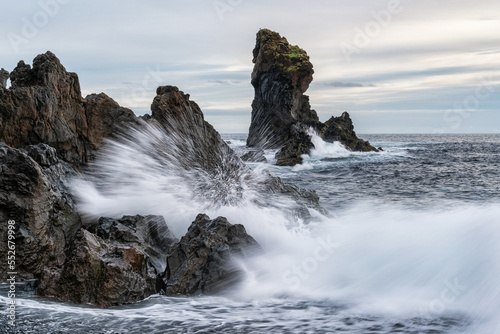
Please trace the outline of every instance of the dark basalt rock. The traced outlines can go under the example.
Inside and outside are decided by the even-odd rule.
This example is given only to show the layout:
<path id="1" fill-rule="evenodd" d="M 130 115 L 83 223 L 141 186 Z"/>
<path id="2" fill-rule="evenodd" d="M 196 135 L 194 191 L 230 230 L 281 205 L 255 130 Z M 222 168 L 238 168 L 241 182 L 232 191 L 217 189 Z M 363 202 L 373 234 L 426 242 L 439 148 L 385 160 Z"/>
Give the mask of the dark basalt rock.
<path id="1" fill-rule="evenodd" d="M 255 65 L 252 74 L 251 82 L 255 91 L 255 95 L 252 105 L 252 118 L 247 143 L 248 147 L 277 148 L 285 144 L 292 125 L 298 122 L 306 124 L 315 124 L 318 120 L 316 113 L 310 109 L 308 97 L 303 95 L 312 80 L 313 69 L 306 52 L 298 47 L 290 45 L 285 38 L 276 33 L 266 29 L 261 29 L 257 35 L 257 42 L 253 52 L 253 61 Z"/>
<path id="2" fill-rule="evenodd" d="M 38 292 L 43 295 L 56 297 L 62 300 L 80 303 L 88 303 L 103 307 L 133 303 L 142 300 L 156 292 L 157 273 L 151 264 L 146 254 L 136 248 L 106 241 L 82 228 L 77 234 L 74 242 L 69 253 L 69 258 L 57 282 L 38 287 Z"/>
<path id="3" fill-rule="evenodd" d="M 316 111 L 312 109 L 309 103 L 309 97 L 304 94 L 312 80 L 313 74 L 313 67 L 306 52 L 297 46 L 290 45 L 286 39 L 275 32 L 262 28 L 257 34 L 257 39 L 253 54 L 254 67 L 251 82 L 255 90 L 255 95 L 252 105 L 252 112 L 251 123 L 247 143 L 248 147 L 264 149 L 271 148 L 282 148 L 277 154 L 277 165 L 294 165 L 302 162 L 301 155 L 310 153 L 310 149 L 314 147 L 307 132 L 310 128 L 315 131 L 326 141 L 339 140 L 348 149 L 355 151 L 378 151 L 368 143 L 356 137 L 350 116 L 334 117 L 324 124 L 319 121 Z"/>
<path id="4" fill-rule="evenodd" d="M 354 151 L 364 151 L 362 152 L 374 151 L 376 152 L 380 150 L 372 146 L 371 146 L 369 142 L 358 138 L 355 133 L 353 124 L 349 114 L 345 111 L 341 116 L 337 117 L 332 117 L 326 122 L 325 122 L 323 127 L 320 131 L 321 136 L 324 140 L 329 142 L 338 141 L 342 142 L 348 148 Z"/>
<path id="5" fill-rule="evenodd" d="M 10 76 L 9 72 L 7 71 L 3 68 L 1 68 L 0 71 L 0 89 L 5 88 L 7 88 L 7 82 Z"/>
<path id="6" fill-rule="evenodd" d="M 167 259 L 167 265 L 164 275 L 166 295 L 185 295 L 214 294 L 222 292 L 238 283 L 241 278 L 242 273 L 231 261 L 233 257 L 242 258 L 250 256 L 260 249 L 258 243 L 246 233 L 245 228 L 241 224 L 232 225 L 222 216 L 211 221 L 207 215 L 199 214 L 189 228 L 187 234 L 176 244 L 171 247 Z"/>
<path id="7" fill-rule="evenodd" d="M 170 246 L 179 241 L 169 229 L 163 217 L 154 215 L 144 216 L 137 215 L 135 216 L 124 216 L 120 219 L 101 217 L 97 223 L 87 228 L 88 230 L 109 243 L 117 245 L 130 246 L 143 253 L 147 256 L 158 273 L 162 273 L 165 269 L 166 257 Z"/>
<path id="8" fill-rule="evenodd" d="M 119 107 L 118 104 L 104 94 L 97 95 L 93 94 L 84 100 L 81 95 L 81 91 L 78 76 L 74 73 L 67 72 L 56 56 L 49 51 L 39 55 L 33 60 L 33 68 L 21 60 L 10 75 L 12 89 L 0 89 L 0 140 L 12 147 L 19 148 L 41 143 L 47 144 L 55 148 L 60 158 L 76 166 L 93 159 L 94 152 L 102 146 L 104 137 L 108 137 L 121 125 L 131 122 L 136 122 L 137 119 L 131 110 Z M 6 75 L 4 71 L 2 77 Z"/>
<path id="9" fill-rule="evenodd" d="M 64 181 L 66 176 L 74 175 L 75 171 L 66 163 L 54 157 L 56 150 L 45 145 L 28 147 L 28 153 L 7 146 L 1 142 L 0 147 L 0 220 L 6 223 L 0 224 L 0 234 L 6 235 L 8 220 L 16 220 L 16 258 L 23 260 L 16 263 L 17 280 L 39 279 L 42 285 L 50 282 L 57 281 L 67 259 L 67 251 L 81 225 L 81 218 L 74 209 L 73 198 L 65 191 L 66 187 Z M 0 262 L 0 281 L 5 281 L 7 270 L 7 261 Z M 7 243 L 3 241 L 0 245 L 0 254 L 7 254 Z M 42 163 L 43 167 L 38 164 L 34 159 Z"/>
<path id="10" fill-rule="evenodd" d="M 241 156 L 241 158 L 243 161 L 252 162 L 267 162 L 267 158 L 264 155 L 264 151 L 262 150 L 252 150 L 248 152 Z"/>
<path id="11" fill-rule="evenodd" d="M 297 164 L 301 164 L 303 160 L 302 155 L 309 153 L 314 146 L 310 139 L 309 134 L 302 129 L 295 125 L 290 129 L 289 139 L 281 149 L 281 150 L 277 152 L 276 157 L 277 161 L 276 164 L 280 166 L 293 166 Z"/>
<path id="12" fill-rule="evenodd" d="M 314 191 L 307 191 L 285 184 L 272 174 L 256 176 L 227 145 L 213 127 L 204 120 L 203 114 L 196 103 L 174 86 L 159 87 L 152 105 L 152 116 L 139 119 L 129 109 L 123 108 L 105 94 L 93 94 L 82 99 L 77 75 L 66 71 L 54 54 L 48 52 L 34 58 L 33 68 L 21 61 L 11 74 L 12 88 L 0 87 L 0 142 L 0 166 L 0 221 L 16 220 L 16 257 L 22 260 L 16 266 L 18 280 L 39 280 L 36 293 L 43 296 L 53 296 L 62 300 L 106 306 L 136 302 L 166 287 L 170 294 L 214 293 L 238 280 L 239 270 L 226 266 L 231 256 L 247 256 L 256 243 L 245 231 L 241 225 L 231 225 L 221 217 L 210 221 L 207 216 L 199 216 L 184 238 L 173 247 L 174 239 L 162 218 L 157 216 L 126 216 L 120 219 L 102 218 L 98 221 L 83 224 L 68 186 L 82 166 L 92 160 L 107 138 L 122 135 L 127 126 L 141 127 L 154 124 L 179 139 L 178 153 L 186 169 L 202 172 L 208 183 L 193 190 L 197 194 L 220 192 L 220 205 L 233 204 L 226 193 L 241 195 L 243 182 L 264 195 L 258 205 L 269 206 L 281 195 L 296 202 L 296 211 L 306 216 L 308 206 L 318 206 L 318 198 Z M 168 286 L 158 285 L 157 275 L 163 271 L 166 263 L 170 266 L 165 272 Z M 0 281 L 6 281 L 7 261 L 0 263 Z M 176 259 L 181 260 L 182 254 L 188 254 L 186 267 L 175 267 Z M 6 258 L 8 244 L 0 242 L 0 255 Z M 151 148 L 161 154 L 170 154 L 161 146 Z M 7 224 L 0 224 L 0 234 L 7 235 Z M 10 74 L 6 71 L 0 73 L 5 78 Z M 167 253 L 172 256 L 170 262 L 166 259 Z M 189 154 L 182 150 L 189 146 Z"/>

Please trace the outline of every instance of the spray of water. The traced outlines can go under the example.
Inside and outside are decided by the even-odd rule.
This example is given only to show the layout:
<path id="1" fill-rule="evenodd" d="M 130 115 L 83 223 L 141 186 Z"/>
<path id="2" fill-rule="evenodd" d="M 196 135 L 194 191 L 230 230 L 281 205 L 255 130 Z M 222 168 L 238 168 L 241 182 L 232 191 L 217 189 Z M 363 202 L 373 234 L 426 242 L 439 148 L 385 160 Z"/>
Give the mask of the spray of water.
<path id="1" fill-rule="evenodd" d="M 336 218 L 327 217 L 311 210 L 317 221 L 305 225 L 289 216 L 292 203 L 277 196 L 266 195 L 266 173 L 259 167 L 253 171 L 242 164 L 231 152 L 221 148 L 219 162 L 214 170 L 200 163 L 195 143 L 155 126 L 146 125 L 121 139 L 108 142 L 93 170 L 72 186 L 80 204 L 80 210 L 90 216 L 121 216 L 127 214 L 158 214 L 164 216 L 171 230 L 180 237 L 198 212 L 203 212 L 213 217 L 221 215 L 227 217 L 231 223 L 242 223 L 263 247 L 263 255 L 240 264 L 248 279 L 234 292 L 235 298 L 258 299 L 285 296 L 319 299 L 329 298 L 349 305 L 359 312 L 376 312 L 407 313 L 412 316 L 431 317 L 460 313 L 479 321 L 493 319 L 500 314 L 500 286 L 497 281 L 500 274 L 500 225 L 498 220 L 500 209 L 496 206 L 461 206 L 442 208 L 438 205 L 424 212 L 389 206 L 378 206 L 368 203 L 356 203 L 348 210 L 336 213 Z M 334 144 L 323 143 L 319 137 L 312 135 L 315 148 L 310 159 L 327 155 L 342 156 L 352 153 Z"/>

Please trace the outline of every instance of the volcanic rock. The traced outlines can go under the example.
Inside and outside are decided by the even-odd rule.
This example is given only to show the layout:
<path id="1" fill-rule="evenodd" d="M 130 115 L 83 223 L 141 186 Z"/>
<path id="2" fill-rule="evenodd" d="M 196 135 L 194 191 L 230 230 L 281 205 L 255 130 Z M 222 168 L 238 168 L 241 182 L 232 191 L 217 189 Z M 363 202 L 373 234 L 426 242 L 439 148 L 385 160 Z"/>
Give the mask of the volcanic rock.
<path id="1" fill-rule="evenodd" d="M 152 294 L 156 293 L 156 285 L 157 275 L 147 256 L 136 248 L 108 242 L 82 228 L 78 233 L 70 252 L 69 259 L 59 279 L 55 284 L 39 287 L 38 291 L 43 295 L 57 297 L 62 300 L 80 303 L 88 303 L 103 307 L 132 303 L 142 300 Z"/>
<path id="2" fill-rule="evenodd" d="M 267 29 L 261 29 L 257 34 L 257 39 L 253 54 L 254 67 L 251 82 L 255 91 L 255 95 L 252 105 L 252 116 L 247 143 L 248 147 L 265 149 L 272 148 L 281 148 L 276 156 L 278 165 L 294 165 L 302 162 L 301 155 L 309 153 L 314 146 L 309 137 L 308 131 L 312 130 L 316 132 L 326 141 L 339 140 L 348 149 L 355 151 L 378 151 L 368 143 L 357 138 L 353 128 L 352 122 L 349 116 L 334 117 L 324 124 L 320 122 L 315 110 L 311 109 L 309 102 L 309 97 L 304 94 L 312 80 L 314 71 L 306 51 L 297 46 L 290 45 L 286 39 L 277 33 Z"/>
<path id="3" fill-rule="evenodd" d="M 74 165 L 85 163 L 92 159 L 94 152 L 102 146 L 104 137 L 108 137 L 121 125 L 131 122 L 136 122 L 137 119 L 131 110 L 119 107 L 115 102 L 104 94 L 88 96 L 84 101 L 81 95 L 81 91 L 78 76 L 74 73 L 67 72 L 56 56 L 49 51 L 39 55 L 33 60 L 33 68 L 21 60 L 10 75 L 12 89 L 0 89 L 0 140 L 15 148 L 21 148 L 34 144 L 45 143 L 55 148 L 60 158 Z M 4 79 L 6 70 L 2 75 Z"/>
<path id="4" fill-rule="evenodd" d="M 81 225 L 81 218 L 74 209 L 73 199 L 66 191 L 65 178 L 74 176 L 75 172 L 69 165 L 55 157 L 55 149 L 44 145 L 27 147 L 27 153 L 10 147 L 0 142 L 0 220 L 5 223 L 0 224 L 0 234 L 6 235 L 8 220 L 15 220 L 15 238 L 17 262 L 15 268 L 18 280 L 39 279 L 42 284 L 57 280 L 67 258 L 67 251 Z M 8 261 L 2 261 L 0 265 L 0 281 L 4 281 L 8 271 L 6 267 Z M 0 254 L 7 254 L 7 243 L 3 241 L 0 245 Z M 39 165 L 34 159 L 38 160 L 43 166 Z"/>
<path id="5" fill-rule="evenodd" d="M 9 78 L 10 75 L 8 71 L 7 71 L 3 68 L 1 68 L 0 71 L 0 89 L 3 88 L 7 88 L 7 82 Z"/>
<path id="6" fill-rule="evenodd" d="M 101 217 L 97 223 L 87 228 L 88 230 L 109 243 L 116 245 L 130 246 L 143 253 L 147 256 L 157 272 L 162 273 L 165 269 L 166 257 L 170 246 L 179 241 L 168 228 L 163 216 L 153 216 L 155 215 L 143 216 L 137 215 L 135 216 L 124 216 L 120 219 Z"/>
<path id="7" fill-rule="evenodd" d="M 212 220 L 206 215 L 199 214 L 189 228 L 187 234 L 177 243 L 172 246 L 167 257 L 167 264 L 164 276 L 167 295 L 185 295 L 214 294 L 222 292 L 238 283 L 242 277 L 242 273 L 232 261 L 235 258 L 244 258 L 250 256 L 260 249 L 258 243 L 246 233 L 245 228 L 241 224 L 232 225 L 222 216 Z"/>
<path id="8" fill-rule="evenodd" d="M 267 158 L 265 157 L 264 152 L 263 150 L 252 150 L 248 152 L 241 156 L 241 158 L 243 161 L 252 162 L 267 162 Z"/>
<path id="9" fill-rule="evenodd" d="M 322 138 L 327 142 L 340 141 L 348 148 L 354 151 L 360 151 L 364 152 L 373 151 L 380 151 L 380 149 L 376 149 L 375 147 L 371 146 L 369 142 L 358 138 L 355 133 L 353 124 L 349 114 L 345 111 L 340 117 L 331 117 L 319 131 Z"/>

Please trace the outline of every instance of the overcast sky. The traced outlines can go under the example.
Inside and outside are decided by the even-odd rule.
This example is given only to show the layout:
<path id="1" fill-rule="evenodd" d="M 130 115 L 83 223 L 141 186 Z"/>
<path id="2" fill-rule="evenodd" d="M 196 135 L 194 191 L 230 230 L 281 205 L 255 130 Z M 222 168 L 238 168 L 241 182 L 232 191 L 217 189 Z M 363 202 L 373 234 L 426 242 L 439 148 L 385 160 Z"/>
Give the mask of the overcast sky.
<path id="1" fill-rule="evenodd" d="M 500 132 L 500 0 L 384 0 L 313 0 L 307 1 L 285 0 L 193 0 L 171 1 L 167 0 L 115 1 L 42 0 L 38 1 L 3 1 L 0 5 L 0 66 L 11 71 L 21 59 L 30 63 L 37 54 L 50 50 L 57 55 L 67 70 L 79 74 L 83 95 L 104 92 L 139 115 L 148 111 L 158 85 L 176 85 L 201 106 L 207 120 L 221 132 L 248 132 L 254 90 L 250 83 L 252 53 L 258 28 L 269 28 L 286 37 L 291 44 L 298 45 L 307 51 L 314 66 L 314 80 L 307 93 L 312 105 L 323 121 L 346 110 L 350 112 L 358 133 L 383 133 Z"/>

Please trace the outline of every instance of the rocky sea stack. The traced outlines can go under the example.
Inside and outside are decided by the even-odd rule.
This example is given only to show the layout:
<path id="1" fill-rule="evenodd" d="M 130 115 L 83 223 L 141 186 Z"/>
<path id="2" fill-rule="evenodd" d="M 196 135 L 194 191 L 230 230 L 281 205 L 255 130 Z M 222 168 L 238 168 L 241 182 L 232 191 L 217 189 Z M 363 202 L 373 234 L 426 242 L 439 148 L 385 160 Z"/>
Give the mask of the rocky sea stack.
<path id="1" fill-rule="evenodd" d="M 328 142 L 339 141 L 348 149 L 355 151 L 378 151 L 375 147 L 357 137 L 349 114 L 345 112 L 339 117 L 333 117 L 324 123 L 320 122 L 316 111 L 311 108 L 308 97 L 305 93 L 313 79 L 313 67 L 305 50 L 288 43 L 287 39 L 268 29 L 261 29 L 257 34 L 256 46 L 253 51 L 253 58 L 254 68 L 252 73 L 251 82 L 255 90 L 255 95 L 252 105 L 252 114 L 247 146 L 257 151 L 264 149 L 281 149 L 276 155 L 278 165 L 294 165 L 302 161 L 301 155 L 308 154 L 313 147 L 308 131 L 311 128 L 319 134 L 323 140 Z"/>

